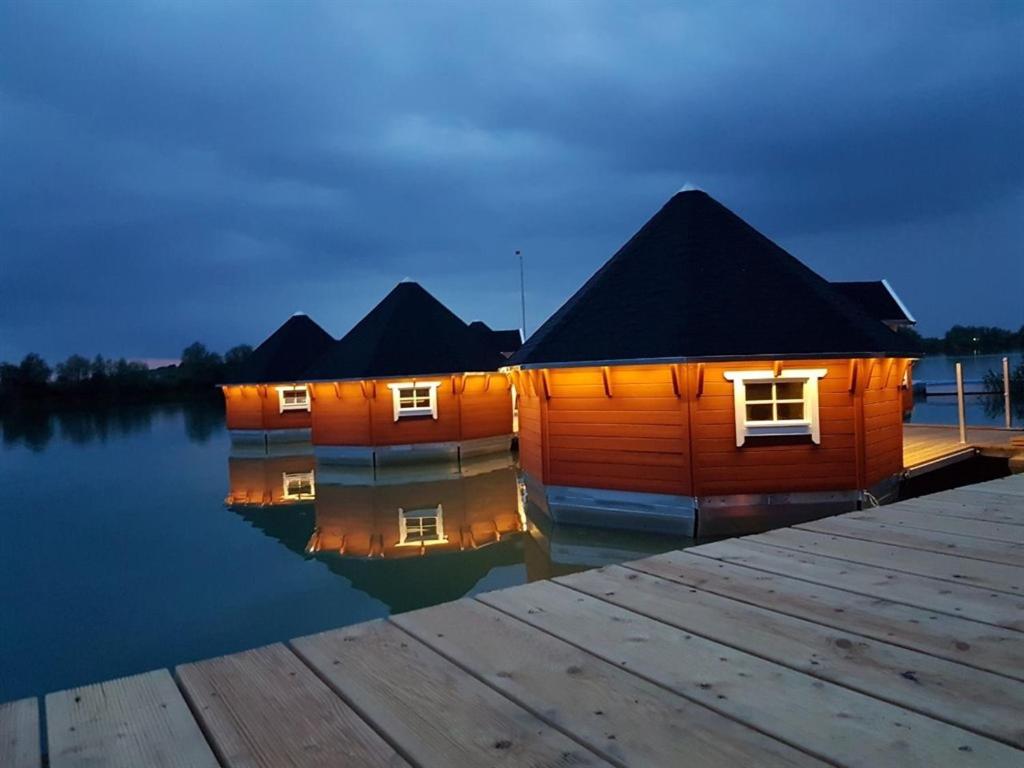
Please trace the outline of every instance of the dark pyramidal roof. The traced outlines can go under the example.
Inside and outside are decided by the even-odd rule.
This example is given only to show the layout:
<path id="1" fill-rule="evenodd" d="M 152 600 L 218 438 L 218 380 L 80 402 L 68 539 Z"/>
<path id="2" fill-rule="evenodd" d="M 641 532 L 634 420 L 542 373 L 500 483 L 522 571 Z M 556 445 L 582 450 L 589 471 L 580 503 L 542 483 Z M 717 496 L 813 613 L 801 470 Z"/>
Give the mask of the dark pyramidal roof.
<path id="1" fill-rule="evenodd" d="M 307 370 L 305 376 L 306 380 L 336 380 L 402 376 L 420 376 L 477 371 L 495 371 L 503 361 L 499 354 L 481 342 L 477 333 L 416 282 L 403 282 L 398 285 L 348 333 Z"/>
<path id="2" fill-rule="evenodd" d="M 495 351 L 502 354 L 510 354 L 519 350 L 522 345 L 522 338 L 519 329 L 510 329 L 494 330 L 482 321 L 477 320 L 470 323 L 469 328 L 477 334 L 481 341 Z"/>
<path id="3" fill-rule="evenodd" d="M 294 315 L 257 347 L 236 375 L 232 377 L 232 383 L 259 383 L 290 382 L 300 380 L 304 371 L 334 343 L 334 339 L 322 328 L 308 316 L 299 313 Z"/>
<path id="4" fill-rule="evenodd" d="M 832 282 L 832 286 L 848 298 L 858 304 L 870 315 L 881 321 L 908 324 L 914 324 L 916 321 L 892 290 L 887 281 L 866 281 Z"/>
<path id="5" fill-rule="evenodd" d="M 906 353 L 907 343 L 829 283 L 704 192 L 686 191 L 676 194 L 544 324 L 526 342 L 510 363 L 524 365 L 750 357 L 892 355 Z"/>

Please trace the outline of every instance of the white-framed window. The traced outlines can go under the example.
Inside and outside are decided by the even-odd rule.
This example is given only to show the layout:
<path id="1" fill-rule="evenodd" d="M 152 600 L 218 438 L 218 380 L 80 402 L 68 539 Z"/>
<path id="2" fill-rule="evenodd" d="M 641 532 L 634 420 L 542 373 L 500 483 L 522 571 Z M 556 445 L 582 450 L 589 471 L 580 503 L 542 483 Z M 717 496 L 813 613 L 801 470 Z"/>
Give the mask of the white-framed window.
<path id="1" fill-rule="evenodd" d="M 283 497 L 286 500 L 306 500 L 315 499 L 315 478 L 314 471 L 292 473 L 286 472 L 282 473 Z"/>
<path id="2" fill-rule="evenodd" d="M 279 399 L 279 409 L 281 413 L 288 411 L 310 411 L 310 402 L 308 388 L 304 385 L 296 386 L 280 386 L 276 387 Z"/>
<path id="3" fill-rule="evenodd" d="M 442 504 L 433 507 L 407 510 L 398 508 L 399 522 L 399 546 L 440 544 L 448 541 L 444 531 Z"/>
<path id="4" fill-rule="evenodd" d="M 818 396 L 818 381 L 827 374 L 827 369 L 805 369 L 801 370 L 783 370 L 777 375 L 772 370 L 725 372 L 725 378 L 733 382 L 737 446 L 743 446 L 748 437 L 809 435 L 814 443 L 820 443 L 820 426 Z"/>
<path id="5" fill-rule="evenodd" d="M 394 422 L 404 417 L 430 416 L 434 419 L 438 418 L 437 391 L 440 381 L 411 381 L 387 384 L 392 393 Z"/>

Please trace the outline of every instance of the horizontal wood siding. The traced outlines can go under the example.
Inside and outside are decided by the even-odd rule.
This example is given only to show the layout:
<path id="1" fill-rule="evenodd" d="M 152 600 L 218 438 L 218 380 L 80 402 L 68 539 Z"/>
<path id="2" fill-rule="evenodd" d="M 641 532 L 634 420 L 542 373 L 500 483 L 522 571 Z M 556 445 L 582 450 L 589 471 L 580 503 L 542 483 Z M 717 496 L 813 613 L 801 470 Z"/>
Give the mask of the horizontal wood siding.
<path id="1" fill-rule="evenodd" d="M 224 387 L 226 406 L 226 421 L 228 429 L 263 429 L 268 430 L 309 428 L 312 423 L 311 413 L 307 411 L 290 411 L 281 413 L 278 395 L 274 385 L 247 385 Z"/>
<path id="2" fill-rule="evenodd" d="M 488 386 L 484 376 L 467 376 L 464 392 L 461 376 L 430 377 L 430 380 L 442 380 L 437 392 L 438 418 L 425 417 L 403 418 L 395 422 L 391 390 L 386 385 L 398 380 L 378 380 L 365 382 L 325 383 L 315 384 L 315 398 L 313 402 L 313 443 L 319 445 L 399 445 L 456 441 L 512 434 L 512 404 L 507 380 L 504 375 L 494 374 Z"/>
<path id="3" fill-rule="evenodd" d="M 370 416 L 370 404 L 364 396 L 359 382 L 334 383 L 318 383 L 312 385 L 314 397 L 312 405 L 312 442 L 316 445 L 371 445 Z"/>
<path id="4" fill-rule="evenodd" d="M 857 487 L 855 427 L 856 402 L 849 390 L 849 360 L 802 360 L 782 362 L 782 370 L 826 368 L 827 373 L 819 382 L 821 443 L 781 444 L 748 439 L 743 447 L 736 446 L 733 384 L 723 375 L 728 371 L 763 370 L 772 368 L 772 362 L 717 363 L 704 365 L 702 393 L 697 397 L 698 365 L 688 365 L 693 401 L 694 472 L 696 495 L 752 494 L 852 489 Z"/>
<path id="5" fill-rule="evenodd" d="M 521 377 L 517 389 L 519 412 L 519 463 L 521 468 L 537 480 L 545 482 L 543 460 L 542 415 L 541 399 L 531 391 L 525 377 Z"/>
<path id="6" fill-rule="evenodd" d="M 315 459 L 311 456 L 290 456 L 285 457 L 251 458 L 229 458 L 229 489 L 226 501 L 230 504 L 256 504 L 271 505 L 284 503 L 283 473 L 301 473 L 313 471 L 315 467 Z"/>
<path id="7" fill-rule="evenodd" d="M 263 429 L 263 409 L 261 397 L 257 386 L 231 386 L 222 388 L 225 397 L 226 415 L 226 425 L 229 430 Z"/>
<path id="8" fill-rule="evenodd" d="M 691 491 L 690 480 L 686 401 L 675 394 L 671 369 L 667 366 L 623 366 L 608 369 L 607 382 L 600 368 L 551 370 L 547 372 L 550 398 L 546 403 L 547 416 L 548 484 L 689 495 Z"/>
<path id="9" fill-rule="evenodd" d="M 319 532 L 318 547 L 325 551 L 340 551 L 349 556 L 390 558 L 470 549 L 498 541 L 504 534 L 522 530 L 518 510 L 518 495 L 515 469 L 507 468 L 451 480 L 443 480 L 391 485 L 361 486 L 325 485 L 319 488 L 315 505 L 316 525 Z M 439 504 L 442 508 L 443 527 L 447 542 L 421 546 L 400 545 L 399 510 L 435 509 Z"/>
<path id="10" fill-rule="evenodd" d="M 870 363 L 871 373 L 863 396 L 865 431 L 864 439 L 865 453 L 866 485 L 870 487 L 902 471 L 903 467 L 902 421 L 903 399 L 899 376 L 899 361 L 877 360 Z"/>
<path id="11" fill-rule="evenodd" d="M 465 440 L 512 434 L 512 404 L 509 379 L 504 374 L 490 374 L 485 376 L 466 376 L 465 390 L 460 394 L 462 414 L 461 421 L 462 439 Z"/>

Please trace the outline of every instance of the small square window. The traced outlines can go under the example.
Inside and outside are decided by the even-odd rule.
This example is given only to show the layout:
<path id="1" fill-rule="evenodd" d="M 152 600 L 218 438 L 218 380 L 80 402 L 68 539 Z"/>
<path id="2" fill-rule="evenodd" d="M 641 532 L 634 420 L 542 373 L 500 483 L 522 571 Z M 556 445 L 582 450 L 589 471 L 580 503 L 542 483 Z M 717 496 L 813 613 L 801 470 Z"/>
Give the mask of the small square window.
<path id="1" fill-rule="evenodd" d="M 310 401 L 307 386 L 299 386 L 277 387 L 279 399 L 279 409 L 281 413 L 288 411 L 310 411 Z"/>
<path id="2" fill-rule="evenodd" d="M 314 471 L 309 472 L 289 473 L 282 473 L 283 497 L 286 500 L 310 500 L 315 498 L 315 486 Z"/>
<path id="3" fill-rule="evenodd" d="M 394 420 L 397 421 L 404 417 L 417 417 L 428 416 L 437 419 L 437 389 L 441 382 L 403 382 L 387 385 L 392 391 Z"/>
<path id="4" fill-rule="evenodd" d="M 747 437 L 809 435 L 815 443 L 821 442 L 818 407 L 818 380 L 826 374 L 825 369 L 809 370 L 789 370 L 777 375 L 772 371 L 746 371 L 725 373 L 725 378 L 733 382 L 734 392 L 737 447 L 744 445 Z"/>
<path id="5" fill-rule="evenodd" d="M 435 507 L 407 510 L 399 508 L 399 546 L 422 545 L 445 543 L 447 539 L 444 533 L 442 504 Z"/>

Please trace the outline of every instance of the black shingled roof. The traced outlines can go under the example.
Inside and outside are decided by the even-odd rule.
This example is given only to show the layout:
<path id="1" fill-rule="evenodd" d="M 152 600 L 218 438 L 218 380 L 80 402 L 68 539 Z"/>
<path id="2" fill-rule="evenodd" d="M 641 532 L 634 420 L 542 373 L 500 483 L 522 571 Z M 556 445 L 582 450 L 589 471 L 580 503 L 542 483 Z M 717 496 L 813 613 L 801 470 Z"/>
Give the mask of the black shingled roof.
<path id="1" fill-rule="evenodd" d="M 299 380 L 306 369 L 326 351 L 335 341 L 328 333 L 309 317 L 303 314 L 295 314 L 257 347 L 235 375 L 231 377 L 231 383 L 259 383 L 292 382 Z"/>
<path id="2" fill-rule="evenodd" d="M 417 283 L 404 281 L 398 285 L 348 333 L 306 371 L 305 380 L 341 380 L 380 377 L 415 376 L 460 373 L 470 371 L 495 371 L 503 361 L 498 353 L 481 343 L 478 335 L 444 305 Z"/>
<path id="3" fill-rule="evenodd" d="M 904 354 L 910 352 L 907 340 L 874 318 L 806 266 L 705 193 L 686 190 L 677 194 L 536 331 L 509 362 L 529 366 L 645 360 L 671 360 L 720 358 L 831 357 Z"/>
<path id="4" fill-rule="evenodd" d="M 916 322 L 899 300 L 885 280 L 879 281 L 865 281 L 831 282 L 832 286 L 853 301 L 857 303 L 869 314 L 873 317 L 884 322 L 890 322 L 912 324 Z"/>
<path id="5" fill-rule="evenodd" d="M 477 333 L 479 337 L 488 347 L 501 354 L 512 354 L 522 347 L 522 338 L 519 329 L 510 329 L 494 330 L 482 321 L 477 320 L 470 323 L 468 328 Z"/>

